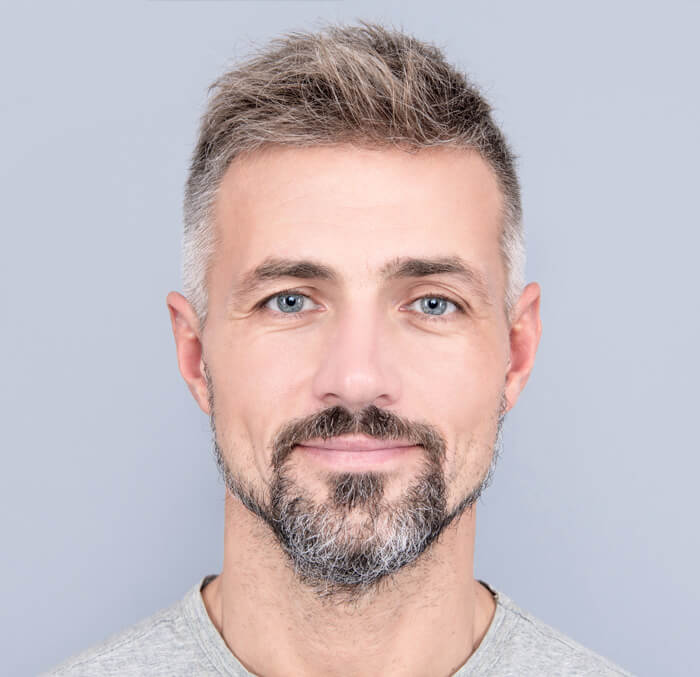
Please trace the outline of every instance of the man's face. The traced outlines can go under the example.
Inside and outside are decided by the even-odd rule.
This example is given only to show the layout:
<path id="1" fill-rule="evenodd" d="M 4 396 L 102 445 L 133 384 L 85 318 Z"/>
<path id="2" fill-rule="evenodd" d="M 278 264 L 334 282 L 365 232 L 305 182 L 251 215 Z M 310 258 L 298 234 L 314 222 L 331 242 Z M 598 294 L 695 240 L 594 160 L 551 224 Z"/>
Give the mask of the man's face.
<path id="1" fill-rule="evenodd" d="M 367 586 L 417 559 L 450 521 L 473 503 L 486 482 L 506 409 L 505 382 L 509 359 L 508 327 L 503 304 L 505 277 L 499 247 L 502 198 L 494 175 L 476 153 L 444 149 L 414 153 L 341 147 L 270 149 L 234 163 L 223 179 L 214 215 L 218 242 L 210 273 L 208 319 L 202 342 L 215 444 L 229 489 L 271 526 L 302 580 L 324 590 Z M 342 442 L 397 444 L 379 451 L 339 451 Z M 471 273 L 450 272 L 444 264 L 462 264 Z M 263 263 L 266 267 L 256 281 L 250 274 Z"/>

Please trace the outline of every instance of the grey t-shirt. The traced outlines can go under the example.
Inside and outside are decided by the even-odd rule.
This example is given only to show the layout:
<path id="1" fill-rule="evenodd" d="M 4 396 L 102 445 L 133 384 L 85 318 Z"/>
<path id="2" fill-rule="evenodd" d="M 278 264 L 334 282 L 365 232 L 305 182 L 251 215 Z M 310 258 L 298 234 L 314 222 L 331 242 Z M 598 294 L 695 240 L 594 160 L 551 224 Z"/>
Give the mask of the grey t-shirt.
<path id="1" fill-rule="evenodd" d="M 182 600 L 81 653 L 45 674 L 46 677 L 105 677 L 110 676 L 131 677 L 139 676 L 158 677 L 190 676 L 217 677 L 224 675 L 243 677 L 251 675 L 234 656 L 209 618 L 201 594 L 202 588 L 216 576 L 210 574 L 192 587 Z M 617 676 L 630 674 L 530 615 L 515 605 L 510 598 L 482 581 L 494 595 L 497 603 L 495 614 L 482 642 L 454 677 L 474 677 Z"/>

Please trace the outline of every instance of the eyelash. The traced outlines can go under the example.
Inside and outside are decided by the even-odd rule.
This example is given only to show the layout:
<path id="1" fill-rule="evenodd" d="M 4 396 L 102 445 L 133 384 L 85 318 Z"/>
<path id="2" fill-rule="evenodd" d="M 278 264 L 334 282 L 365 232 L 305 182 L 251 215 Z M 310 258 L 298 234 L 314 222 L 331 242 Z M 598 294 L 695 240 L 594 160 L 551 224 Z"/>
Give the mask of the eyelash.
<path id="1" fill-rule="evenodd" d="M 258 302 L 255 306 L 255 310 L 266 310 L 271 312 L 276 315 L 283 316 L 287 319 L 291 319 L 296 316 L 297 318 L 306 313 L 276 313 L 264 307 L 270 300 L 279 296 L 286 295 L 296 295 L 310 299 L 311 297 L 296 289 L 285 289 L 272 294 Z M 457 313 L 465 314 L 466 312 L 462 304 L 446 296 L 438 294 L 424 294 L 412 300 L 408 305 L 411 305 L 417 301 L 424 298 L 433 298 L 447 301 L 455 305 Z M 455 313 L 451 313 L 446 316 L 434 316 L 433 315 L 417 313 L 428 322 L 442 322 L 449 321 L 449 316 Z"/>

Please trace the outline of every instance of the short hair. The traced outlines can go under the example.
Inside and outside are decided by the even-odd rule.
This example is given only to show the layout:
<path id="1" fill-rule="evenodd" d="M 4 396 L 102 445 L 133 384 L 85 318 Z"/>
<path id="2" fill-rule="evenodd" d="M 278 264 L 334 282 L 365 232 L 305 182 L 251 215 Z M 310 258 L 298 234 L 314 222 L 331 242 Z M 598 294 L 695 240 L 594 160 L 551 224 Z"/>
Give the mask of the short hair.
<path id="1" fill-rule="evenodd" d="M 213 220 L 213 208 L 222 179 L 231 162 L 240 155 L 273 145 L 302 147 L 345 144 L 376 148 L 397 148 L 413 152 L 426 148 L 446 147 L 476 150 L 493 170 L 503 196 L 500 247 L 506 282 L 504 310 L 508 320 L 524 286 L 525 250 L 519 184 L 515 169 L 515 159 L 502 132 L 492 119 L 490 105 L 466 76 L 448 63 L 439 48 L 397 30 L 364 21 L 355 26 L 328 25 L 316 32 L 292 32 L 274 40 L 238 66 L 220 76 L 209 88 L 210 97 L 202 119 L 187 178 L 184 202 L 183 291 L 197 314 L 202 330 L 206 322 L 208 301 L 207 289 L 208 275 L 217 240 Z"/>

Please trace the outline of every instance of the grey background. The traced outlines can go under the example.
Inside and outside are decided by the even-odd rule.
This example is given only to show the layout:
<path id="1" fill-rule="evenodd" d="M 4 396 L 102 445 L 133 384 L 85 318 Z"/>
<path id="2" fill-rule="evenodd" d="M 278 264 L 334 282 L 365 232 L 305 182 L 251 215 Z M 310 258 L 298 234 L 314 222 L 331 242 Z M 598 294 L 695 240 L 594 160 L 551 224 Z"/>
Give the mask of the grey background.
<path id="1" fill-rule="evenodd" d="M 208 83 L 226 66 L 256 43 L 289 29 L 314 27 L 321 18 L 386 20 L 438 44 L 484 88 L 519 157 L 529 250 L 527 278 L 542 284 L 543 335 L 533 376 L 505 426 L 505 448 L 494 483 L 478 510 L 476 573 L 534 614 L 640 676 L 695 674 L 700 552 L 697 539 L 699 451 L 696 437 L 699 327 L 697 297 L 698 19 L 698 5 L 691 2 L 145 2 L 63 2 L 3 3 L 0 24 L 2 245 L 1 249 L 2 465 L 0 476 L 3 598 L 0 634 L 3 675 L 32 675 L 176 600 L 203 574 L 219 571 L 222 554 L 223 490 L 212 459 L 209 426 L 179 376 L 164 296 L 179 282 L 182 185 Z"/>

